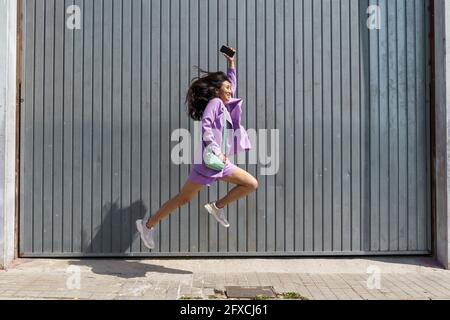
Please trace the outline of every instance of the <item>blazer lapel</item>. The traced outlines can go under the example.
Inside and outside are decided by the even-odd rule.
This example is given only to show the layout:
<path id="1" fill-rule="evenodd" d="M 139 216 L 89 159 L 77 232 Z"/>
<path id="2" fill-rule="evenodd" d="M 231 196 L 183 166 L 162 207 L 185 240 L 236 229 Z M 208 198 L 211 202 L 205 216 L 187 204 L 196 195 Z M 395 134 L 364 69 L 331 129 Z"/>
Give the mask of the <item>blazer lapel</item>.
<path id="1" fill-rule="evenodd" d="M 231 116 L 231 115 L 228 108 L 223 104 L 222 105 L 222 114 L 220 115 L 222 118 L 224 113 L 225 115 L 225 117 L 227 121 L 232 125 L 230 126 L 233 126 L 233 122 Z"/>

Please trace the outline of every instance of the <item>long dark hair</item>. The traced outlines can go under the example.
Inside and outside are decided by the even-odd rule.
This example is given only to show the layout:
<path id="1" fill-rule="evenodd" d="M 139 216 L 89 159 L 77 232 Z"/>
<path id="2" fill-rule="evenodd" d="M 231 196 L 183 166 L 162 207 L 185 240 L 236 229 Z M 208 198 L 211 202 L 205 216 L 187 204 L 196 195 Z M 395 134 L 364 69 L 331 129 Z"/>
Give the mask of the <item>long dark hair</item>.
<path id="1" fill-rule="evenodd" d="M 208 72 L 196 67 L 201 75 L 195 78 L 191 81 L 191 85 L 188 91 L 186 98 L 186 102 L 189 116 L 196 121 L 200 121 L 202 117 L 204 111 L 209 101 L 216 97 L 216 90 L 219 90 L 222 86 L 223 82 L 229 81 L 227 75 L 223 72 Z"/>

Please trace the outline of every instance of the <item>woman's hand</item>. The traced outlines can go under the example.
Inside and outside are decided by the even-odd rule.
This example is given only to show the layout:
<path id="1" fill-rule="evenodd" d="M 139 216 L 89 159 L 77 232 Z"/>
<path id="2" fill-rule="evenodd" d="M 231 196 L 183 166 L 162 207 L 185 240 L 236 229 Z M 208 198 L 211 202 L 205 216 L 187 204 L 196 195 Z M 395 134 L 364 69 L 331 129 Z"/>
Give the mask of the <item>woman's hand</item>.
<path id="1" fill-rule="evenodd" d="M 224 154 L 221 154 L 218 156 L 221 161 L 225 164 L 226 164 L 230 161 L 229 160 Z"/>
<path id="2" fill-rule="evenodd" d="M 235 68 L 235 59 L 234 57 L 230 57 L 224 53 L 222 53 L 227 61 L 228 65 L 228 68 L 233 69 Z M 230 49 L 232 49 L 235 53 L 236 51 L 235 49 L 230 47 Z"/>

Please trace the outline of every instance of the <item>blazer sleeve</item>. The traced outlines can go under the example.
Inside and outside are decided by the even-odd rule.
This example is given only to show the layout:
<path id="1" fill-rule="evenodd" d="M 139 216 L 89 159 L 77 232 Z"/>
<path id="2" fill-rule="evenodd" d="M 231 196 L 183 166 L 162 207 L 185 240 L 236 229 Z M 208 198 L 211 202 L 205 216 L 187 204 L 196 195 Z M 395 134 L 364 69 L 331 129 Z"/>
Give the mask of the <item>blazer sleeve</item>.
<path id="1" fill-rule="evenodd" d="M 227 71 L 227 76 L 231 84 L 232 93 L 233 97 L 235 97 L 237 86 L 237 80 L 236 69 L 232 68 L 228 68 Z"/>
<path id="2" fill-rule="evenodd" d="M 216 118 L 217 112 L 221 106 L 219 99 L 212 99 L 208 104 L 204 111 L 202 118 L 202 126 L 203 144 L 205 148 L 209 147 L 214 154 L 218 155 L 221 153 L 221 149 L 219 145 L 216 140 L 214 133 L 214 129 L 213 125 Z"/>

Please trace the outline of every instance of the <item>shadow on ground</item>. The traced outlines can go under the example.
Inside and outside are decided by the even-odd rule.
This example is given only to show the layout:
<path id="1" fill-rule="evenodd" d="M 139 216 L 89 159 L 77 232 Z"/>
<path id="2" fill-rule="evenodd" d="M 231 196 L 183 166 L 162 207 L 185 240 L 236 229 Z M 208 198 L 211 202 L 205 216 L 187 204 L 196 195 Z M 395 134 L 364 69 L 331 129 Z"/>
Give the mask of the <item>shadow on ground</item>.
<path id="1" fill-rule="evenodd" d="M 85 260 L 69 261 L 70 265 L 85 267 L 90 267 L 93 273 L 101 275 L 109 275 L 127 279 L 132 278 L 139 278 L 144 277 L 150 272 L 164 274 L 178 274 L 182 275 L 191 274 L 193 272 L 184 270 L 163 267 L 163 266 L 147 264 L 137 261 L 131 261 L 115 259 L 104 260 L 106 259 L 98 260 L 94 260 Z"/>

